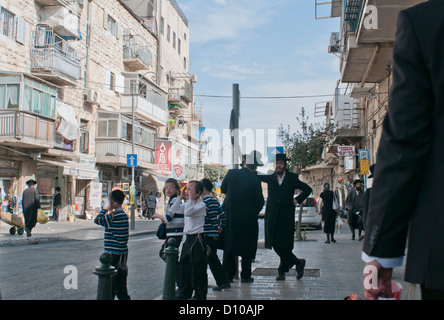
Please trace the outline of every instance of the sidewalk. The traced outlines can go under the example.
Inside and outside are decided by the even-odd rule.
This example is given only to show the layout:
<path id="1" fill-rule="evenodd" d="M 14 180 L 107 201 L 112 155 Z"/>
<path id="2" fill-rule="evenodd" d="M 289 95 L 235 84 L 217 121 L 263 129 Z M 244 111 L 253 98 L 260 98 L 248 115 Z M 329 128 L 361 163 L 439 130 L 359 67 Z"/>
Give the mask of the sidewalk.
<path id="1" fill-rule="evenodd" d="M 235 279 L 230 288 L 221 292 L 211 290 L 216 284 L 210 270 L 208 270 L 209 284 L 207 299 L 212 300 L 336 300 L 342 300 L 355 292 L 363 294 L 363 273 L 364 263 L 361 259 L 362 242 L 351 240 L 351 233 L 343 227 L 342 234 L 335 236 L 337 243 L 324 244 L 325 234 L 321 231 L 307 231 L 307 241 L 301 242 L 295 242 L 293 253 L 299 258 L 307 259 L 304 276 L 301 280 L 296 280 L 296 273 L 294 268 L 287 273 L 285 281 L 276 281 L 279 258 L 274 251 L 263 248 L 263 241 L 258 249 L 256 259 L 252 266 L 254 282 L 247 284 L 241 283 L 239 279 Z M 404 281 L 404 267 L 394 268 L 393 281 L 399 282 L 403 287 L 401 299 L 405 299 L 410 285 Z M 420 299 L 418 287 L 414 299 Z"/>
<path id="2" fill-rule="evenodd" d="M 32 237 L 27 237 L 25 232 L 23 235 L 10 235 L 9 231 L 10 227 L 7 223 L 0 222 L 0 247 L 10 245 L 22 245 L 42 243 L 58 241 L 87 240 L 103 240 L 104 235 L 104 231 L 103 227 L 97 225 L 91 220 L 77 219 L 73 222 L 64 221 L 60 222 L 56 222 L 50 221 L 45 224 L 41 224 L 37 223 L 36 227 L 32 231 Z M 136 218 L 135 229 L 130 231 L 130 236 L 150 234 L 155 234 L 157 230 L 160 220 L 148 220 L 144 218 Z"/>

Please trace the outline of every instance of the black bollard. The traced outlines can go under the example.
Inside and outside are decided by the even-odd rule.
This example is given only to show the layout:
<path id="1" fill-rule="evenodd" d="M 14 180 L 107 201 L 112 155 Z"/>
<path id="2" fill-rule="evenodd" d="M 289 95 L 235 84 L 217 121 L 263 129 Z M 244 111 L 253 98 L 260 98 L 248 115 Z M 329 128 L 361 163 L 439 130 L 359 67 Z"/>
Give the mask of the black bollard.
<path id="1" fill-rule="evenodd" d="M 112 281 L 113 277 L 117 275 L 117 270 L 112 266 L 110 265 L 112 256 L 109 252 L 103 252 L 99 259 L 102 264 L 98 267 L 92 272 L 98 276 L 97 300 L 113 300 L 112 291 Z"/>
<path id="2" fill-rule="evenodd" d="M 165 250 L 166 260 L 166 268 L 165 272 L 164 285 L 162 299 L 165 300 L 176 300 L 175 286 L 176 288 L 176 267 L 178 252 L 176 245 L 176 239 L 172 238 L 167 241 L 168 246 Z"/>

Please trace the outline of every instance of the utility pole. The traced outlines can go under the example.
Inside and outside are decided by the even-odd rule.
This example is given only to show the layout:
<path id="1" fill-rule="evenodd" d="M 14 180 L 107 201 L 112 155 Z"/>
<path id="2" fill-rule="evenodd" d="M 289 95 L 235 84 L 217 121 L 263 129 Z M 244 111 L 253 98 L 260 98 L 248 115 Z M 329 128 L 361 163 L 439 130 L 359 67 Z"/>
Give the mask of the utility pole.
<path id="1" fill-rule="evenodd" d="M 240 152 L 239 141 L 239 128 L 240 106 L 240 97 L 239 84 L 234 83 L 233 86 L 233 108 L 231 113 L 230 126 L 231 132 L 232 154 L 232 169 L 237 168 L 239 161 L 240 157 L 239 150 Z"/>
<path id="2" fill-rule="evenodd" d="M 130 229 L 133 230 L 135 229 L 135 176 L 135 168 L 136 167 L 132 166 L 132 177 L 130 189 L 130 203 L 131 207 L 130 222 Z M 132 98 L 132 138 L 131 140 L 132 144 L 131 146 L 132 150 L 131 152 L 133 156 L 135 153 L 135 146 L 134 142 L 135 138 L 135 124 L 134 117 L 135 119 L 134 107 L 135 109 L 134 102 L 134 96 L 139 85 L 139 81 L 138 79 L 137 84 L 133 83 L 132 84 L 131 92 Z M 132 198 L 132 203 L 131 201 Z"/>

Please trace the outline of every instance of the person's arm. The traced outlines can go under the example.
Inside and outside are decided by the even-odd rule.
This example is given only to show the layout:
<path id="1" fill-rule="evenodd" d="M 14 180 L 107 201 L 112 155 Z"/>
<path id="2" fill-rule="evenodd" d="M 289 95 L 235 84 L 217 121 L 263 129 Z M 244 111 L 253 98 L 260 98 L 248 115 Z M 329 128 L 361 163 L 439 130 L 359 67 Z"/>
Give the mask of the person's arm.
<path id="1" fill-rule="evenodd" d="M 295 177 L 295 180 L 294 189 L 298 189 L 302 191 L 296 198 L 296 200 L 300 205 L 312 192 L 312 188 L 305 183 L 301 181 L 300 181 L 298 177 Z"/>

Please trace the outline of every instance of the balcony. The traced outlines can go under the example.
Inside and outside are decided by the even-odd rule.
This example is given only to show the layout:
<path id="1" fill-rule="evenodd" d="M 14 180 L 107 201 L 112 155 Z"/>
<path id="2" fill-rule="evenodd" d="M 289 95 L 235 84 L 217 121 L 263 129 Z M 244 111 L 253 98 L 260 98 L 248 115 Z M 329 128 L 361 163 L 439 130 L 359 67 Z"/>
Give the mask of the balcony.
<path id="1" fill-rule="evenodd" d="M 123 61 L 126 67 L 132 71 L 143 70 L 148 70 L 152 65 L 152 55 L 147 46 L 145 46 L 135 43 L 125 43 L 123 50 Z"/>
<path id="2" fill-rule="evenodd" d="M 359 83 L 363 86 L 366 83 L 377 83 L 383 80 L 388 74 L 389 67 L 392 63 L 392 56 L 393 42 L 395 38 L 397 15 L 402 10 L 419 3 L 424 2 L 424 0 L 393 0 L 386 4 L 376 0 L 369 0 L 364 8 L 365 1 L 361 0 L 345 0 L 343 9 L 344 11 L 343 32 L 342 37 L 343 57 L 340 70 L 343 83 Z M 374 17 L 370 23 L 371 15 Z"/>
<path id="3" fill-rule="evenodd" d="M 122 139 L 100 138 L 96 138 L 96 151 L 97 163 L 104 163 L 109 165 L 120 166 L 127 166 L 127 154 L 132 154 L 132 145 L 129 141 Z M 135 154 L 137 154 L 138 163 L 138 167 L 150 169 L 155 169 L 154 160 L 154 150 L 153 150 L 142 145 L 135 143 Z"/>
<path id="4" fill-rule="evenodd" d="M 128 115 L 132 113 L 132 102 L 134 98 L 134 110 L 135 116 L 139 117 L 150 122 L 154 126 L 167 126 L 167 121 L 168 113 L 157 105 L 151 102 L 139 95 L 135 95 L 121 94 L 121 106 L 120 111 Z"/>
<path id="5" fill-rule="evenodd" d="M 187 81 L 183 81 L 181 85 L 178 87 L 170 88 L 168 95 L 168 100 L 170 104 L 178 104 L 182 103 L 183 105 L 185 102 L 185 107 L 187 107 L 187 104 L 193 101 L 193 88 L 192 84 L 188 83 Z"/>
<path id="6" fill-rule="evenodd" d="M 81 67 L 80 63 L 81 59 L 81 54 L 69 46 L 66 40 L 55 34 L 51 28 L 45 27 L 38 27 L 34 33 L 33 36 L 34 41 L 30 50 L 31 66 L 31 71 L 35 74 L 37 73 L 39 77 L 60 86 L 76 86 L 74 80 L 79 80 L 81 76 Z"/>
<path id="7" fill-rule="evenodd" d="M 28 148 L 53 148 L 55 143 L 56 135 L 55 120 L 37 115 L 22 111 L 16 110 L 0 110 L 0 142 L 4 145 L 10 145 L 15 147 Z"/>

